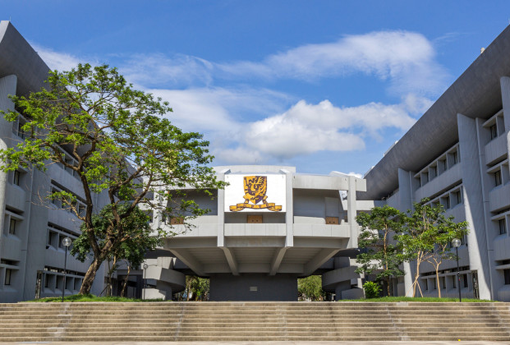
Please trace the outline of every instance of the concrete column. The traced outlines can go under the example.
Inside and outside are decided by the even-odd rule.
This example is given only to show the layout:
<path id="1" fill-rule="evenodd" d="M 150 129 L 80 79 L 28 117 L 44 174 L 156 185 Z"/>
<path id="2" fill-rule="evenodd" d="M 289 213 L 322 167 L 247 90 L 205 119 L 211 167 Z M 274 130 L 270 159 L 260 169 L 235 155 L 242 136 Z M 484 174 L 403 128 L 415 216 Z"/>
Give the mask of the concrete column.
<path id="1" fill-rule="evenodd" d="M 9 75 L 0 79 L 0 110 L 6 111 L 10 109 L 14 109 L 14 103 L 7 97 L 10 95 L 16 95 L 17 77 L 14 75 Z M 2 235 L 5 216 L 5 208 L 6 200 L 5 202 L 8 174 L 0 171 L 0 256 L 2 256 L 1 250 L 3 246 L 2 241 L 4 236 Z M 0 149 L 6 149 L 10 144 L 10 140 L 12 133 L 12 123 L 7 122 L 0 114 Z M 19 280 L 23 282 L 23 279 Z M 2 164 L 1 160 L 0 164 Z"/>
<path id="2" fill-rule="evenodd" d="M 218 247 L 224 247 L 224 234 L 225 214 L 224 209 L 225 189 L 218 189 L 217 199 L 218 207 L 217 205 L 218 213 L 218 223 L 217 243 Z M 225 174 L 230 173 L 230 169 L 227 169 L 217 173 L 217 179 L 220 181 L 225 181 Z"/>
<path id="3" fill-rule="evenodd" d="M 356 177 L 352 176 L 348 176 L 348 186 L 347 205 L 348 205 L 347 209 L 347 213 L 348 223 L 350 227 L 350 237 L 349 241 L 348 248 L 357 248 L 358 244 L 359 228 L 356 221 L 357 212 L 356 197 Z"/>
<path id="4" fill-rule="evenodd" d="M 484 152 L 483 147 L 480 146 L 480 140 L 477 129 L 477 125 L 475 120 L 461 114 L 457 114 L 459 141 L 460 159 L 462 166 L 462 175 L 465 213 L 469 231 L 468 238 L 468 248 L 470 268 L 478 272 L 480 296 L 481 299 L 493 299 L 494 295 L 492 291 L 490 252 L 487 239 L 486 216 L 487 205 L 488 201 L 483 186 L 483 178 Z"/>
<path id="5" fill-rule="evenodd" d="M 502 100 L 504 119 L 505 131 L 505 135 L 507 139 L 507 156 L 510 157 L 510 78 L 505 76 L 500 78 Z"/>
<path id="6" fill-rule="evenodd" d="M 294 222 L 293 209 L 293 173 L 284 169 L 281 169 L 280 172 L 286 174 L 286 216 L 285 214 L 286 220 L 286 240 L 285 247 L 293 247 L 293 226 Z"/>
<path id="7" fill-rule="evenodd" d="M 504 117 L 505 129 L 506 130 L 504 131 L 508 133 L 510 130 L 510 77 L 504 76 L 500 78 L 501 91 Z"/>
<path id="8" fill-rule="evenodd" d="M 413 208 L 414 193 L 413 182 L 413 173 L 404 170 L 400 168 L 398 170 L 399 196 L 399 200 L 398 207 L 399 211 L 404 212 Z M 408 261 L 403 264 L 405 273 L 404 280 L 404 285 L 406 296 L 412 297 L 412 286 L 415 272 L 414 265 L 411 265 Z"/>

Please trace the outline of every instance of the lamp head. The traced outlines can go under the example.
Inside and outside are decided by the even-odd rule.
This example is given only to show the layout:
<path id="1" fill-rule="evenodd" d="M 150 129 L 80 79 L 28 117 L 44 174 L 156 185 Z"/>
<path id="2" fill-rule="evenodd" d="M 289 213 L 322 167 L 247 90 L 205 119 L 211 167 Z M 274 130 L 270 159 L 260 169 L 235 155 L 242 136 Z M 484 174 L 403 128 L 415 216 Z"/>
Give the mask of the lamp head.
<path id="1" fill-rule="evenodd" d="M 69 237 L 65 237 L 62 241 L 62 243 L 65 247 L 69 247 L 72 243 L 72 241 Z"/>
<path id="2" fill-rule="evenodd" d="M 454 248 L 458 248 L 461 244 L 461 243 L 460 239 L 458 239 L 456 238 L 452 240 L 452 245 Z"/>

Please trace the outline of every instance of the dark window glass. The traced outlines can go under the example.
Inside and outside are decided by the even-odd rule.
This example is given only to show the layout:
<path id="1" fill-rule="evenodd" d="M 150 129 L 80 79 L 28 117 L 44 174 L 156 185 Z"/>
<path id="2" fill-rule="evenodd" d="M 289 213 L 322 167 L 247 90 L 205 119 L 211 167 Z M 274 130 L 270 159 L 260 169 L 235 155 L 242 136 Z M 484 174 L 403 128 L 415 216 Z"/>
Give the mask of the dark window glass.
<path id="1" fill-rule="evenodd" d="M 501 171 L 499 170 L 495 172 L 494 173 L 494 178 L 495 186 L 498 186 L 502 184 Z"/>
<path id="2" fill-rule="evenodd" d="M 6 269 L 5 274 L 5 285 L 11 285 L 12 270 L 10 269 Z"/>
<path id="3" fill-rule="evenodd" d="M 498 135 L 497 131 L 497 127 L 495 123 L 494 125 L 490 126 L 489 131 L 490 129 L 491 140 L 495 139 Z"/>
<path id="4" fill-rule="evenodd" d="M 505 219 L 500 219 L 499 221 L 498 219 L 498 223 L 499 233 L 501 234 L 505 234 L 506 232 L 506 223 Z"/>

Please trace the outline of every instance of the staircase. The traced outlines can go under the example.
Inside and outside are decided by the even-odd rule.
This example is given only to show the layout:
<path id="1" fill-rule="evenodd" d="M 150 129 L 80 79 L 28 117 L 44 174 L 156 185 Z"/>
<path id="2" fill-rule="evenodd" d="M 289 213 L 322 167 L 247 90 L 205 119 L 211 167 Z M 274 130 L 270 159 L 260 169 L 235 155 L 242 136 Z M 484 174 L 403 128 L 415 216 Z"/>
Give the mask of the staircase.
<path id="1" fill-rule="evenodd" d="M 459 339 L 465 341 L 510 341 L 510 303 L 410 303 L 298 302 L 149 302 L 145 303 L 32 303 L 0 304 L 0 339 L 5 342 L 80 341 L 278 341 L 455 341 Z"/>

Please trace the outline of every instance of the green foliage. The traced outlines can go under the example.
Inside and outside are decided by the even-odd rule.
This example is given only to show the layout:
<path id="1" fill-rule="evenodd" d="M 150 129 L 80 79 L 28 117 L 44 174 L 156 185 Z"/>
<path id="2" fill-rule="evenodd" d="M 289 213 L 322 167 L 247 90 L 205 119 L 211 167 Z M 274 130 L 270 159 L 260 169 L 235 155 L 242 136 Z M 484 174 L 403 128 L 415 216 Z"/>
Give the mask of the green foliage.
<path id="1" fill-rule="evenodd" d="M 117 209 L 121 219 L 121 224 L 112 230 L 115 235 L 119 240 L 114 244 L 107 255 L 111 258 L 115 257 L 118 260 L 127 260 L 132 267 L 137 267 L 143 262 L 146 251 L 153 250 L 161 243 L 160 236 L 153 236 L 150 225 L 151 217 L 137 207 L 125 217 L 123 215 L 128 209 L 129 205 L 125 204 L 118 204 Z M 99 214 L 92 216 L 93 233 L 85 230 L 85 223 L 82 224 L 82 233 L 77 239 L 73 241 L 73 246 L 70 253 L 83 262 L 87 259 L 91 252 L 91 248 L 89 236 L 94 236 L 101 251 L 106 244 L 108 228 L 114 221 L 114 217 L 111 204 L 104 207 Z"/>
<path id="2" fill-rule="evenodd" d="M 390 284 L 391 279 L 405 274 L 400 268 L 402 261 L 398 244 L 394 241 L 392 241 L 394 236 L 402 232 L 403 222 L 404 217 L 397 209 L 384 205 L 386 206 L 373 208 L 370 213 L 360 213 L 357 217 L 357 221 L 361 228 L 361 232 L 358 241 L 358 246 L 361 250 L 356 259 L 359 266 L 356 272 L 368 275 L 374 273 L 376 274 L 376 281 L 385 281 L 388 297 L 391 293 Z"/>
<path id="3" fill-rule="evenodd" d="M 186 278 L 186 286 L 185 290 L 176 294 L 175 297 L 178 300 L 186 300 L 203 301 L 208 300 L 209 293 L 210 287 L 210 279 L 206 278 L 200 278 L 202 277 L 188 275 Z"/>
<path id="4" fill-rule="evenodd" d="M 326 296 L 326 292 L 322 290 L 322 277 L 319 275 L 313 275 L 308 277 L 298 279 L 298 298 L 303 300 L 320 301 L 324 300 Z"/>
<path id="5" fill-rule="evenodd" d="M 418 280 L 420 273 L 420 264 L 427 261 L 433 264 L 436 270 L 436 280 L 439 284 L 438 274 L 439 266 L 444 259 L 450 260 L 455 258 L 449 247 L 449 243 L 455 238 L 461 239 L 468 232 L 467 227 L 467 222 L 462 222 L 456 223 L 453 217 L 446 218 L 442 205 L 433 205 L 428 203 L 429 199 L 424 199 L 419 203 L 414 203 L 414 210 L 407 213 L 405 225 L 405 231 L 397 237 L 402 247 L 402 251 L 401 256 L 403 260 L 416 262 L 416 272 L 413 284 L 413 298 L 416 294 L 416 288 L 419 287 Z M 438 286 L 438 293 L 440 293 L 440 287 Z"/>
<path id="6" fill-rule="evenodd" d="M 172 125 L 165 116 L 172 111 L 166 102 L 133 88 L 116 69 L 105 66 L 80 65 L 68 72 L 51 71 L 45 88 L 26 97 L 11 96 L 17 110 L 23 114 L 27 121 L 21 128 L 26 137 L 14 147 L 0 150 L 0 160 L 5 163 L 0 169 L 11 172 L 21 166 L 27 168 L 33 167 L 45 171 L 50 164 L 59 164 L 79 178 L 83 188 L 85 210 L 80 210 L 77 203 L 77 196 L 69 191 L 48 192 L 47 199 L 62 200 L 63 207 L 75 213 L 84 223 L 82 227 L 94 258 L 84 278 L 80 293 L 89 293 L 96 273 L 103 261 L 119 248 L 119 242 L 127 243 L 121 235 L 129 233 L 124 231 L 125 221 L 138 206 L 162 214 L 163 218 L 180 217 L 194 217 L 204 214 L 207 210 L 200 209 L 194 201 L 187 199 L 184 190 L 177 190 L 186 186 L 202 190 L 210 195 L 209 189 L 223 188 L 224 183 L 217 181 L 210 165 L 213 157 L 208 154 L 208 142 L 203 140 L 201 135 L 193 132 L 187 133 Z M 99 193 L 107 197 L 112 217 L 100 236 L 95 228 L 92 215 L 105 205 L 97 203 Z M 9 122 L 19 117 L 16 111 L 1 112 Z M 120 211 L 120 205 L 128 205 Z"/>
<path id="7" fill-rule="evenodd" d="M 366 281 L 363 285 L 363 287 L 365 294 L 365 298 L 370 299 L 379 297 L 380 295 L 381 290 L 381 286 L 375 282 L 370 281 Z"/>

